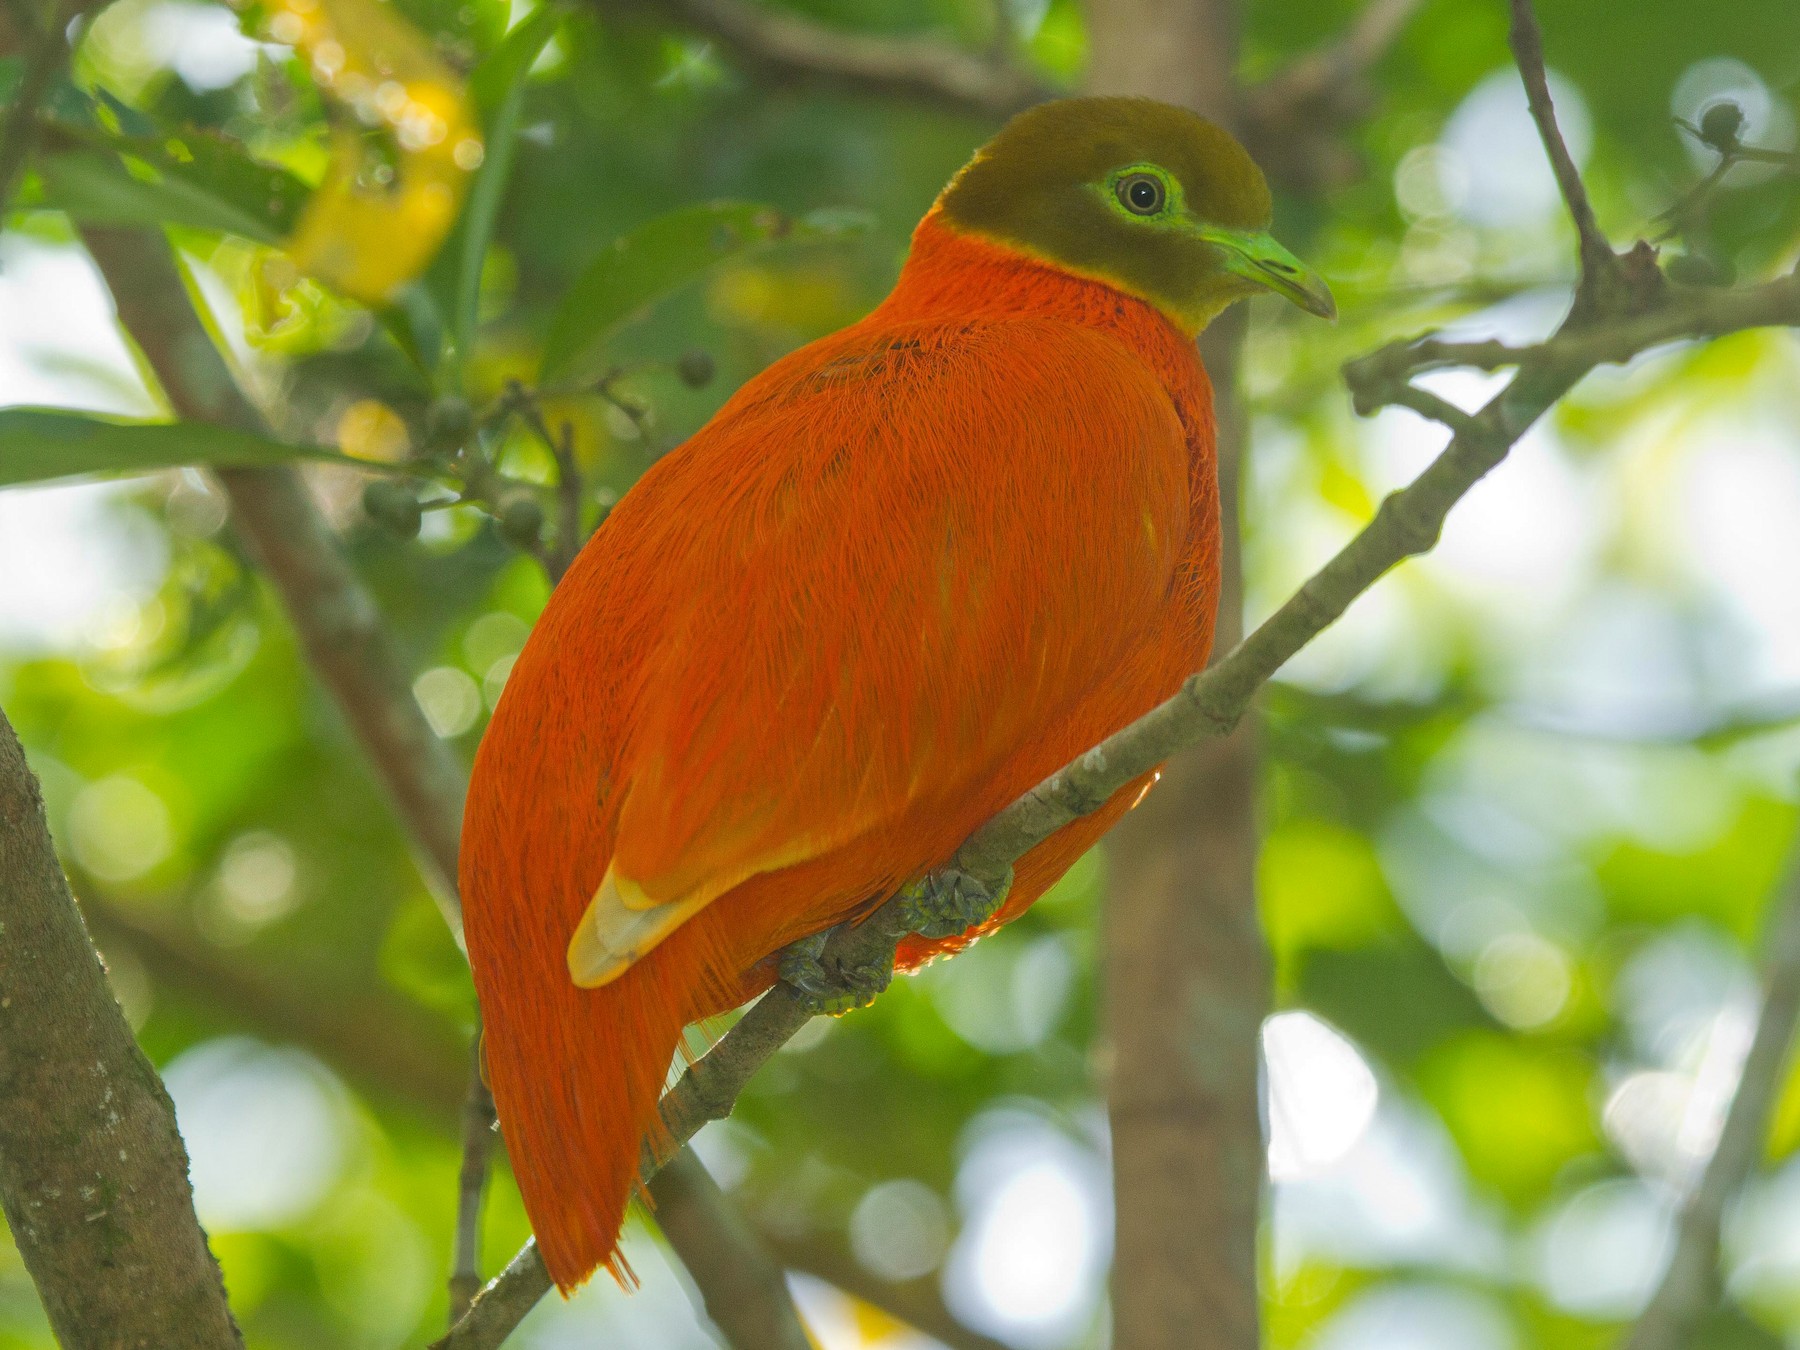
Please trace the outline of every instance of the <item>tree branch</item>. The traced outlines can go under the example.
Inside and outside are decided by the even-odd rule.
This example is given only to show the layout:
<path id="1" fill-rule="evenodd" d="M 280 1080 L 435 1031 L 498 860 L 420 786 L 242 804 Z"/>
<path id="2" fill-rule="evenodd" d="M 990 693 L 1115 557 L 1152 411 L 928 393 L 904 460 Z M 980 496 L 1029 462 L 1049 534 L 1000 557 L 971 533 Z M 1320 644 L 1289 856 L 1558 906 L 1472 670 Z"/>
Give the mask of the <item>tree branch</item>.
<path id="1" fill-rule="evenodd" d="M 1512 367 L 1574 374 L 1578 378 L 1601 365 L 1625 363 L 1646 352 L 1676 342 L 1717 338 L 1754 328 L 1793 325 L 1800 300 L 1800 270 L 1759 285 L 1740 289 L 1698 288 L 1679 290 L 1675 299 L 1645 313 L 1614 319 L 1600 326 L 1565 324 L 1554 336 L 1542 343 L 1521 347 L 1495 341 L 1455 343 L 1427 337 L 1393 343 L 1345 365 L 1344 374 L 1358 412 L 1369 413 L 1388 403 L 1399 402 L 1405 383 L 1418 373 L 1449 367 L 1496 369 Z"/>
<path id="2" fill-rule="evenodd" d="M 684 1264 L 710 1272 L 701 1292 L 706 1313 L 729 1345 L 744 1350 L 810 1350 L 811 1343 L 788 1292 L 783 1269 L 690 1149 L 683 1149 L 657 1174 L 653 1189 L 657 1222 L 671 1245 L 683 1254 Z"/>
<path id="3" fill-rule="evenodd" d="M 729 47 L 733 52 L 772 75 L 849 85 L 875 93 L 927 98 L 979 114 L 1004 117 L 1055 94 L 1027 70 L 938 41 L 858 33 L 831 27 L 778 7 L 733 0 L 658 0 L 656 7 L 684 25 Z"/>
<path id="4" fill-rule="evenodd" d="M 36 144 L 39 128 L 38 113 L 58 74 L 65 68 L 71 50 L 66 35 L 69 25 L 95 1 L 71 0 L 48 5 L 42 17 L 43 28 L 32 34 L 28 6 L 19 3 L 14 10 L 29 49 L 22 78 L 0 126 L 0 221 L 4 220 L 13 193 Z"/>
<path id="5" fill-rule="evenodd" d="M 1769 926 L 1763 999 L 1752 1043 L 1717 1143 L 1698 1182 L 1684 1202 L 1676 1228 L 1676 1244 L 1657 1290 L 1623 1343 L 1623 1350 L 1681 1350 L 1721 1296 L 1718 1267 L 1720 1231 L 1725 1209 L 1760 1165 L 1773 1109 L 1781 1089 L 1800 1011 L 1800 846 L 1796 847 Z"/>
<path id="6" fill-rule="evenodd" d="M 878 94 L 925 99 L 987 117 L 1005 117 L 1060 92 L 1009 57 L 1003 44 L 995 54 L 980 55 L 941 41 L 854 32 L 826 25 L 781 7 L 738 0 L 653 0 L 653 7 L 676 22 L 719 42 L 744 61 L 776 78 L 821 82 Z M 1297 167 L 1319 156 L 1300 153 L 1291 142 L 1298 136 L 1316 141 L 1361 114 L 1369 102 L 1366 74 L 1391 49 L 1421 0 L 1371 0 L 1342 36 L 1330 45 L 1300 57 L 1246 94 L 1239 119 L 1247 138 L 1277 166 L 1291 166 L 1306 181 L 1318 174 Z M 590 0 L 604 12 L 611 8 L 607 0 Z"/>
<path id="7" fill-rule="evenodd" d="M 38 787 L 10 724 L 0 713 L 0 1197 L 8 1224 L 60 1344 L 72 1347 L 153 1346 L 179 1350 L 241 1350 L 242 1341 L 226 1302 L 221 1276 L 194 1212 L 185 1153 L 169 1098 L 115 1002 L 54 853 Z"/>
<path id="8" fill-rule="evenodd" d="M 267 1038 L 304 1045 L 341 1070 L 363 1091 L 426 1109 L 434 1116 L 447 1116 L 462 1098 L 459 1080 L 464 1055 L 449 1021 L 424 1012 L 414 1003 L 372 987 L 351 998 L 327 996 L 289 981 L 238 954 L 222 958 L 188 928 L 150 919 L 143 906 L 116 905 L 91 892 L 83 903 L 96 939 L 103 953 L 122 946 L 141 961 L 152 979 L 226 1011 L 230 1020 Z"/>
<path id="9" fill-rule="evenodd" d="M 1119 823 L 1106 839 L 1107 883 L 1099 910 L 1102 1088 L 1110 1133 L 1115 1243 L 1109 1278 L 1113 1343 L 1122 1350 L 1253 1350 L 1261 1343 L 1257 1229 L 1264 1202 L 1266 1163 L 1260 1112 L 1258 1028 L 1270 1009 L 1271 966 L 1256 904 L 1258 738 L 1253 719 L 1229 735 L 1169 759 L 1157 792 Z M 1348 176 L 1332 112 L 1246 95 L 1239 79 L 1243 0 L 1088 0 L 1089 91 L 1102 95 L 1141 95 L 1184 106 L 1239 130 L 1266 172 L 1290 185 Z M 1199 350 L 1213 390 L 1219 520 L 1219 591 L 1212 647 L 1221 655 L 1243 636 L 1241 485 L 1249 438 L 1240 376 L 1252 315 L 1238 306 L 1206 329 Z"/>
<path id="10" fill-rule="evenodd" d="M 277 469 L 220 469 L 236 530 L 280 594 L 310 666 L 330 691 L 395 809 L 456 940 L 462 942 L 461 917 L 455 889 L 457 843 L 467 775 L 449 747 L 434 734 L 412 695 L 406 667 L 370 594 L 353 573 L 295 470 Z M 264 436 L 272 434 L 261 414 L 245 398 L 189 299 L 170 247 L 160 234 L 147 231 L 83 226 L 81 236 L 112 293 L 122 323 L 149 363 L 173 409 L 184 419 L 221 424 Z"/>

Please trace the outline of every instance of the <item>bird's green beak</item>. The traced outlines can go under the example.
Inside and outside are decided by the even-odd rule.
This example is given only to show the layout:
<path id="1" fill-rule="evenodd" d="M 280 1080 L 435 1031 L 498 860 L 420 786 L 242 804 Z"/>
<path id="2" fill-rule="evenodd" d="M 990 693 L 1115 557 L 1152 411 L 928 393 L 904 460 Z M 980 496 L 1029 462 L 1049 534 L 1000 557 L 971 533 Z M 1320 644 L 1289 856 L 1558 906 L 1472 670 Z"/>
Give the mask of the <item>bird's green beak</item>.
<path id="1" fill-rule="evenodd" d="M 1267 232 L 1245 232 L 1208 228 L 1202 236 L 1220 250 L 1227 271 L 1284 296 L 1308 313 L 1330 320 L 1338 317 L 1335 302 L 1324 280 L 1305 265 Z"/>

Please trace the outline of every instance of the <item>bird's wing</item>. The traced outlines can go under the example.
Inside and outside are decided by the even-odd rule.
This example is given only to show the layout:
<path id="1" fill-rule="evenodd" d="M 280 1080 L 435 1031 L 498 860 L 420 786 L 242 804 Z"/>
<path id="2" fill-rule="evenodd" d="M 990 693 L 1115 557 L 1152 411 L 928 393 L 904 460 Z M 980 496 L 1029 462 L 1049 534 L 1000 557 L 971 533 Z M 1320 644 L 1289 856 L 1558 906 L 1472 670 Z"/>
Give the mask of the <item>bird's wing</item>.
<path id="1" fill-rule="evenodd" d="M 965 813 L 1003 761 L 1120 668 L 1167 605 L 1191 526 L 1186 441 L 1168 391 L 1124 345 L 1077 326 L 1027 318 L 965 328 L 860 326 L 773 366 L 625 498 L 592 546 L 660 620 L 638 672 L 627 740 L 616 762 L 617 828 L 611 863 L 570 945 L 570 974 L 582 985 L 607 983 L 704 905 L 751 877 L 824 855 L 939 800 Z"/>

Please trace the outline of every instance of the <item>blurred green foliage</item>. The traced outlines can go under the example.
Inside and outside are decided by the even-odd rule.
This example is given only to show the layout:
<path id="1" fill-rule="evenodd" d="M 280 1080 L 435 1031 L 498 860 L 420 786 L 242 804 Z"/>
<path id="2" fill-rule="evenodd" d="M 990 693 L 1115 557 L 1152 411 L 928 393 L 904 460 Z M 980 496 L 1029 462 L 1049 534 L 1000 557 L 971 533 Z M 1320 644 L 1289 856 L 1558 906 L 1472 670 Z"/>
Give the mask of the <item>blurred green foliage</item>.
<path id="1" fill-rule="evenodd" d="M 1522 484 L 1455 557 L 1405 568 L 1267 693 L 1260 889 L 1281 1004 L 1336 1027 L 1379 1086 L 1374 1124 L 1278 1182 L 1268 1285 L 1273 1346 L 1378 1344 L 1422 1325 L 1442 1344 L 1595 1348 L 1632 1312 L 1672 1187 L 1688 1176 L 1740 1033 L 1760 919 L 1796 830 L 1794 702 L 1768 716 L 1767 637 L 1678 519 L 1703 457 L 1752 422 L 1793 462 L 1800 360 L 1789 336 L 1752 335 L 1598 377 L 1556 412 L 1552 438 L 1495 478 Z M 521 490 L 549 499 L 559 468 L 515 400 L 546 362 L 571 378 L 528 405 L 579 466 L 591 518 L 769 360 L 866 312 L 893 281 L 911 226 L 990 125 L 918 102 L 771 79 L 645 6 L 509 6 L 494 0 L 398 0 L 450 67 L 471 77 L 488 149 L 461 221 L 432 268 L 378 316 L 274 264 L 339 122 L 290 48 L 260 45 L 223 81 L 198 76 L 156 32 L 214 10 L 162 0 L 118 0 L 89 34 L 11 228 L 36 249 L 70 244 L 70 217 L 167 224 L 194 269 L 242 312 L 244 362 L 287 440 L 415 469 L 424 512 L 363 511 L 363 469 L 308 471 L 414 666 L 433 726 L 468 754 L 549 585 L 502 509 Z M 77 638 L 0 652 L 0 697 L 42 775 L 56 833 L 133 1025 L 173 1086 L 195 1146 L 201 1205 L 250 1344 L 275 1350 L 422 1345 L 443 1325 L 470 984 L 356 750 L 228 532 L 216 488 L 177 470 L 108 496 L 108 528 L 137 540 L 154 584 L 96 609 Z M 981 1226 L 992 1139 L 1056 1140 L 1104 1176 L 1097 912 L 1105 864 L 1093 855 L 1015 926 L 896 987 L 867 1012 L 814 1026 L 766 1068 L 702 1153 L 792 1263 L 846 1250 L 880 1278 L 944 1277 L 953 1307 L 980 1321 Z M 1255 428 L 1244 511 L 1251 611 L 1262 614 L 1374 509 L 1423 434 L 1405 413 L 1355 425 L 1333 371 L 1346 356 L 1445 321 L 1541 333 L 1570 277 L 1569 237 L 1553 206 L 1504 215 L 1468 146 L 1504 148 L 1480 98 L 1507 83 L 1503 6 L 1430 0 L 1380 65 L 1341 180 L 1278 192 L 1281 235 L 1334 280 L 1346 319 L 1333 330 L 1259 307 L 1245 381 Z M 1573 92 L 1600 214 L 1621 233 L 1649 229 L 1712 162 L 1672 121 L 1728 92 L 1777 149 L 1800 113 L 1800 9 L 1787 0 L 1611 5 L 1541 4 L 1560 99 Z M 1799 1216 L 1800 1088 L 1788 1087 L 1766 1182 L 1745 1206 L 1728 1309 L 1708 1345 L 1768 1345 L 1800 1333 L 1800 1254 L 1766 1236 Z M 990 45 L 999 14 L 1042 79 L 1073 88 L 1086 48 L 1076 4 L 809 0 L 793 9 L 851 29 Z M 1743 172 L 1672 245 L 1751 278 L 1794 256 L 1800 207 L 1791 177 Z M 629 1248 L 652 1278 L 635 1301 L 608 1288 L 533 1321 L 521 1344 L 587 1344 L 597 1323 L 647 1349 L 707 1343 L 641 1232 Z M 1350 0 L 1248 3 L 1245 72 L 1262 77 L 1331 38 L 1357 12 Z M 0 1349 L 49 1344 L 11 1247 L 0 1249 Z M 1030 1343 L 1101 1344 L 1096 1265 L 1062 1321 Z M 527 1234 L 515 1193 L 501 1179 L 484 1237 L 491 1266 Z M 510 486 L 458 500 L 470 428 Z M 884 1323 L 825 1301 L 839 1345 L 879 1344 Z M 1451 545 L 1474 526 L 1475 502 L 1450 518 Z M 1378 1136 L 1415 1170 L 1370 1160 Z"/>

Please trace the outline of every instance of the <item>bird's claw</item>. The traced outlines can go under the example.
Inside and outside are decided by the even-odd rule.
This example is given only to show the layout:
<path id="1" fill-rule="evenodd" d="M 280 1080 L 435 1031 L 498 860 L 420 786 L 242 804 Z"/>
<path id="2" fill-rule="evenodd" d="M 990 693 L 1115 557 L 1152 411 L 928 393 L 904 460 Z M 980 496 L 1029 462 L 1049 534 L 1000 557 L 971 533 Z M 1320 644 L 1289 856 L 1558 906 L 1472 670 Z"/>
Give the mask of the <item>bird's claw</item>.
<path id="1" fill-rule="evenodd" d="M 828 931 L 795 941 L 781 952 L 778 965 L 779 977 L 798 993 L 804 1007 L 814 1015 L 839 1015 L 868 1005 L 887 988 L 892 976 L 891 970 L 871 965 L 827 968 L 822 960 Z"/>
<path id="2" fill-rule="evenodd" d="M 978 878 L 954 868 L 944 868 L 906 886 L 901 892 L 901 917 L 908 930 L 928 939 L 938 939 L 958 936 L 984 923 L 998 911 L 1011 889 L 1013 878 L 1011 867 L 997 889 L 991 890 Z"/>

